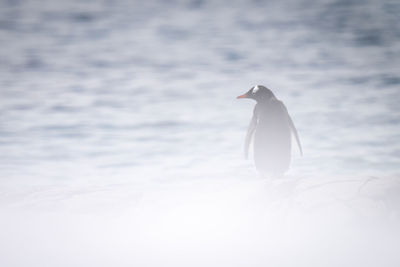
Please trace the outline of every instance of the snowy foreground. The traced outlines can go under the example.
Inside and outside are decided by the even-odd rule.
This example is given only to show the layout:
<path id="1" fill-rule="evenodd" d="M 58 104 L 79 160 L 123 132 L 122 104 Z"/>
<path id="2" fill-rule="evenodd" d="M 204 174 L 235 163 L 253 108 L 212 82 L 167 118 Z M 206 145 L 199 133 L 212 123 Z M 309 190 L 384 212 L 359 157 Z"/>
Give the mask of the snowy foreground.
<path id="1" fill-rule="evenodd" d="M 96 1 L 19 0 L 0 2 L 0 267 L 334 267 L 400 267 L 400 141 L 400 2 L 393 0 L 344 1 L 340 0 L 231 1 L 209 0 L 130 0 Z M 281 180 L 258 179 L 251 161 L 245 162 L 242 155 L 245 136 L 255 103 L 234 98 L 257 84 L 266 85 L 285 104 L 295 123 L 304 149 L 304 158 L 295 151 L 289 176 Z"/>
<path id="2" fill-rule="evenodd" d="M 400 185 L 397 177 L 348 177 L 332 178 L 310 177 L 287 177 L 279 180 L 257 178 L 201 180 L 133 184 L 125 183 L 97 187 L 80 185 L 75 187 L 45 187 L 12 193 L 1 192 L 0 248 L 1 252 L 0 266 L 317 266 L 399 266 L 400 262 L 398 229 L 400 201 Z"/>

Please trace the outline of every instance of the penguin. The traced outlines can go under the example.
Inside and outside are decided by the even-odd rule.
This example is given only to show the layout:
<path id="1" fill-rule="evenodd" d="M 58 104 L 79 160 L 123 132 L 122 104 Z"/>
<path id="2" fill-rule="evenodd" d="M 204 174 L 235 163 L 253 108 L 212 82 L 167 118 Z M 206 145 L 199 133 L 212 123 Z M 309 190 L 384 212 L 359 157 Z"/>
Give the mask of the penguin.
<path id="1" fill-rule="evenodd" d="M 254 135 L 254 162 L 257 170 L 261 173 L 281 177 L 289 168 L 291 160 L 291 135 L 293 134 L 296 140 L 301 155 L 303 155 L 302 149 L 296 128 L 283 102 L 277 99 L 271 90 L 264 86 L 260 85 L 256 85 L 244 94 L 237 97 L 237 99 L 247 98 L 255 100 L 257 102 L 254 109 L 252 118 L 246 134 L 244 150 L 245 158 L 248 158 L 249 145 Z"/>

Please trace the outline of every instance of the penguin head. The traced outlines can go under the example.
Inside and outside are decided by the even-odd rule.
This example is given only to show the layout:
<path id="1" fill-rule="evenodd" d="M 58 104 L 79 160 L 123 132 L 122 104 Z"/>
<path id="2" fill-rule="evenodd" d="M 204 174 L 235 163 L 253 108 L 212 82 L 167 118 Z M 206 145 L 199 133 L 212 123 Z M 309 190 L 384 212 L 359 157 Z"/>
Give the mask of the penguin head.
<path id="1" fill-rule="evenodd" d="M 255 85 L 257 86 L 252 87 L 249 91 L 244 94 L 237 97 L 237 99 L 244 98 L 248 98 L 256 100 L 257 102 L 261 101 L 265 101 L 275 97 L 272 91 L 264 86 L 260 85 Z"/>

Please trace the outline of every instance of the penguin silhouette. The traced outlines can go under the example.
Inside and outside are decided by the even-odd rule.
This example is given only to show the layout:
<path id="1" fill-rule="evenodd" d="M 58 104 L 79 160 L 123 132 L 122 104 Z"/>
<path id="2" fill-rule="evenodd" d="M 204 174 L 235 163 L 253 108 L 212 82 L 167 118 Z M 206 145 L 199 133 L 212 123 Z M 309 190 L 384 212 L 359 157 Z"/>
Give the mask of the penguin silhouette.
<path id="1" fill-rule="evenodd" d="M 244 151 L 246 160 L 248 157 L 249 146 L 254 134 L 254 159 L 255 165 L 258 171 L 269 175 L 282 176 L 289 168 L 291 160 L 291 134 L 293 133 L 299 148 L 301 156 L 303 154 L 297 131 L 291 118 L 284 104 L 279 100 L 275 96 L 271 90 L 262 85 L 258 85 L 253 87 L 246 93 L 237 97 L 237 99 L 245 98 L 254 99 L 257 103 L 254 109 L 253 115 L 246 135 Z"/>

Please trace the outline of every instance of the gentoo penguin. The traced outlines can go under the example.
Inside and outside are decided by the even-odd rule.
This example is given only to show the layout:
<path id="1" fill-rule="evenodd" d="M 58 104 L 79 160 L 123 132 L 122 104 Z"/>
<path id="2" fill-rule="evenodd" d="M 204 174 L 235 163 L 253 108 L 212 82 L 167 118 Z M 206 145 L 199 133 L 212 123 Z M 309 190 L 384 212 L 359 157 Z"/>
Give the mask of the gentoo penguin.
<path id="1" fill-rule="evenodd" d="M 257 103 L 255 106 L 252 119 L 249 125 L 245 141 L 245 146 L 244 150 L 246 160 L 248 157 L 249 146 L 254 133 L 254 160 L 256 168 L 259 172 L 277 176 L 282 176 L 288 170 L 291 159 L 291 133 L 293 133 L 297 142 L 301 156 L 302 150 L 297 131 L 291 118 L 284 104 L 279 100 L 275 96 L 271 90 L 262 85 L 258 85 L 253 87 L 246 93 L 237 97 L 237 99 L 248 98 L 255 100 Z"/>

